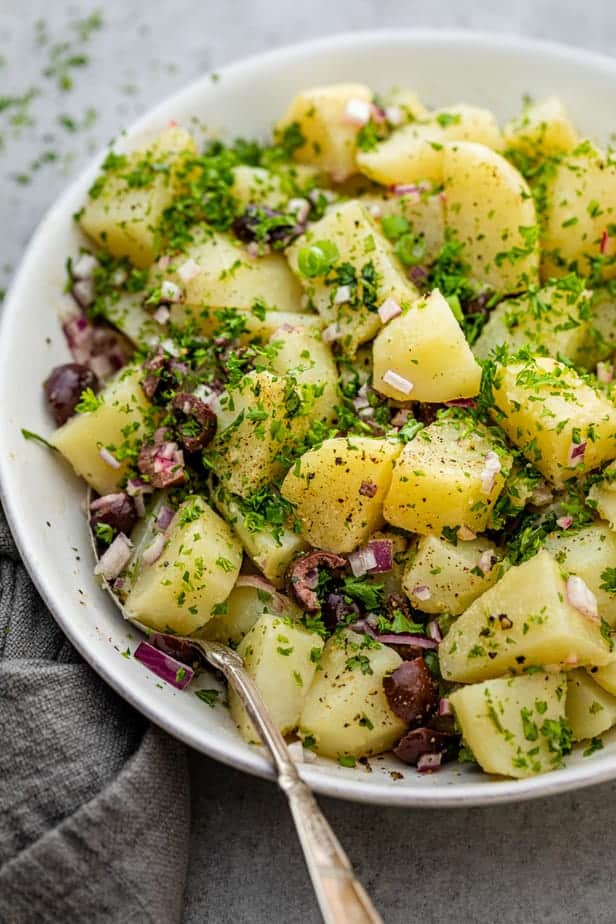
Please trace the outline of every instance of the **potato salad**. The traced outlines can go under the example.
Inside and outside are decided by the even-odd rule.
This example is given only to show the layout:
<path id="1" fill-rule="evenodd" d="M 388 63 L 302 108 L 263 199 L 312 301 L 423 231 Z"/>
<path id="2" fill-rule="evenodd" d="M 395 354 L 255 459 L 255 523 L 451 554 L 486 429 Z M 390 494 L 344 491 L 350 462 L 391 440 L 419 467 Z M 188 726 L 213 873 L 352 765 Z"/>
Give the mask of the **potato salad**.
<path id="1" fill-rule="evenodd" d="M 237 648 L 280 730 L 299 760 L 318 756 L 369 770 L 373 757 L 387 751 L 424 773 L 457 759 L 499 776 L 525 777 L 559 768 L 577 741 L 584 757 L 598 751 L 616 718 L 616 417 L 614 382 L 616 343 L 616 160 L 575 128 L 559 99 L 525 100 L 518 115 L 503 127 L 490 111 L 465 103 L 430 109 L 406 88 L 379 95 L 365 85 L 348 83 L 305 89 L 292 100 L 268 140 L 202 141 L 175 122 L 128 154 L 111 149 L 77 216 L 83 246 L 67 260 L 67 310 L 61 321 L 73 361 L 53 370 L 43 385 L 57 428 L 48 441 L 92 490 L 88 517 L 100 551 L 96 571 L 148 637 L 133 654 L 182 689 L 196 668 L 172 638 L 193 633 Z M 229 690 L 230 713 L 246 742 L 258 743 L 255 731 L 238 698 Z"/>

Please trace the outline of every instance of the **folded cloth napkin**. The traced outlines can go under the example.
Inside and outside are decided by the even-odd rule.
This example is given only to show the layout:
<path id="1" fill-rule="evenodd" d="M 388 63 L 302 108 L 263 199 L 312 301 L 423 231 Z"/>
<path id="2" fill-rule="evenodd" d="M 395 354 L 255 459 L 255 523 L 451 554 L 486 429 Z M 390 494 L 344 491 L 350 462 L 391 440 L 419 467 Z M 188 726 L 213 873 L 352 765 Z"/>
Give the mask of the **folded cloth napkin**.
<path id="1" fill-rule="evenodd" d="M 189 852 L 190 820 L 189 780 L 185 748 L 151 725 L 114 694 L 83 661 L 61 633 L 28 578 L 0 508 L 0 923 L 9 924 L 28 922 L 107 922 L 172 924 L 180 919 Z"/>

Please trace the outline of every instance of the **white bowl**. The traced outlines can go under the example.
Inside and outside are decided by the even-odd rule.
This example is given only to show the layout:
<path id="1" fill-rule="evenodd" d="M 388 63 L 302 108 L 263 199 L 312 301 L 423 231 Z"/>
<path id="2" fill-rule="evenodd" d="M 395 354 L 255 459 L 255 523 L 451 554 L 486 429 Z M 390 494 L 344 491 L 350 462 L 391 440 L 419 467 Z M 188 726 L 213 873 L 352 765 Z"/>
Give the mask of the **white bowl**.
<path id="1" fill-rule="evenodd" d="M 76 252 L 79 240 L 71 217 L 80 207 L 97 171 L 98 158 L 53 206 L 30 243 L 5 304 L 0 332 L 0 477 L 3 503 L 27 568 L 58 623 L 82 655 L 115 690 L 157 724 L 200 751 L 255 775 L 270 776 L 269 764 L 261 750 L 244 744 L 223 707 L 210 708 L 189 690 L 181 692 L 161 683 L 135 660 L 120 653 L 136 645 L 135 631 L 124 623 L 108 597 L 95 583 L 82 503 L 85 489 L 56 455 L 21 437 L 22 426 L 45 435 L 52 429 L 40 385 L 53 366 L 69 358 L 56 315 L 63 285 L 65 257 Z M 428 104 L 445 105 L 462 100 L 492 108 L 502 121 L 515 113 L 525 92 L 538 98 L 555 93 L 563 99 L 579 129 L 604 141 L 616 121 L 616 61 L 596 54 L 510 36 L 428 31 L 384 31 L 337 36 L 264 54 L 225 68 L 216 82 L 207 75 L 149 112 L 126 135 L 128 145 L 175 119 L 189 126 L 193 116 L 227 136 L 264 137 L 295 91 L 309 85 L 357 79 L 381 90 L 397 85 L 412 87 Z M 315 791 L 354 800 L 394 805 L 449 806 L 496 803 L 547 795 L 616 778 L 616 738 L 590 760 L 574 753 L 563 769 L 523 781 L 495 780 L 472 768 L 449 765 L 436 774 L 421 776 L 390 758 L 372 759 L 372 770 L 343 768 L 325 759 L 301 769 Z M 206 676 L 200 686 L 214 685 Z"/>

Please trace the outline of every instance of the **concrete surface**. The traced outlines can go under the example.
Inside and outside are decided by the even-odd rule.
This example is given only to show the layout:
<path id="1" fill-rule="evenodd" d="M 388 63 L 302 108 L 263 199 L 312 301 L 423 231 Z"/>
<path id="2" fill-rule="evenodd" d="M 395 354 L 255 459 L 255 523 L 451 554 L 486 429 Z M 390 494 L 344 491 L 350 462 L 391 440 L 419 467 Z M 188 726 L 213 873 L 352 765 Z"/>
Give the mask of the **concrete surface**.
<path id="1" fill-rule="evenodd" d="M 418 2 L 411 0 L 315 0 L 299 3 L 280 0 L 168 2 L 153 0 L 108 0 L 102 11 L 103 25 L 86 39 L 76 23 L 97 8 L 96 1 L 74 5 L 48 0 L 0 0 L 0 97 L 21 95 L 31 87 L 39 92 L 26 106 L 8 105 L 0 98 L 0 289 L 6 284 L 23 248 L 43 212 L 90 155 L 154 102 L 205 70 L 259 50 L 326 32 L 388 26 L 441 26 L 516 31 L 616 53 L 616 7 L 604 1 L 592 5 L 570 0 L 503 0 Z M 609 859 L 616 848 L 616 785 L 606 785 L 568 796 L 504 808 L 436 811 L 400 811 L 323 800 L 325 809 L 388 924 L 455 920 L 461 924 L 597 924 L 616 921 L 616 882 Z M 192 760 L 194 799 L 193 859 L 186 897 L 185 924 L 240 922 L 255 924 L 319 922 L 307 877 L 284 802 L 270 785 L 235 772 L 194 753 Z M 74 85 L 64 91 L 58 84 L 68 72 Z M 88 62 L 70 64 L 75 55 L 86 55 Z M 69 119 L 82 126 L 71 132 Z"/>

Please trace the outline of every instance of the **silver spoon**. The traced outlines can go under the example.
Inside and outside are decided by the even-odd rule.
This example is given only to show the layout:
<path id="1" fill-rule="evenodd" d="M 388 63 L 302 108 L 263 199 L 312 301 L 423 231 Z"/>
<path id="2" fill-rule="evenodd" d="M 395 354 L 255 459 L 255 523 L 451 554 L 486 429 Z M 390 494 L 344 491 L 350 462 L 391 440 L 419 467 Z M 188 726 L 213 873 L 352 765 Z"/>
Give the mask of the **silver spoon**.
<path id="1" fill-rule="evenodd" d="M 308 786 L 301 778 L 289 753 L 286 742 L 275 724 L 254 682 L 246 670 L 241 656 L 224 644 L 197 638 L 174 636 L 162 636 L 168 644 L 173 646 L 186 645 L 204 661 L 221 671 L 230 685 L 239 696 L 263 743 L 270 753 L 279 786 L 287 798 L 322 915 L 326 924 L 384 924 L 370 898 L 355 875 L 349 860 Z M 101 577 L 103 585 L 122 613 L 127 618 L 123 607 L 108 581 Z M 89 530 L 95 560 L 99 558 L 95 535 Z M 91 493 L 88 489 L 87 503 L 89 511 Z"/>

